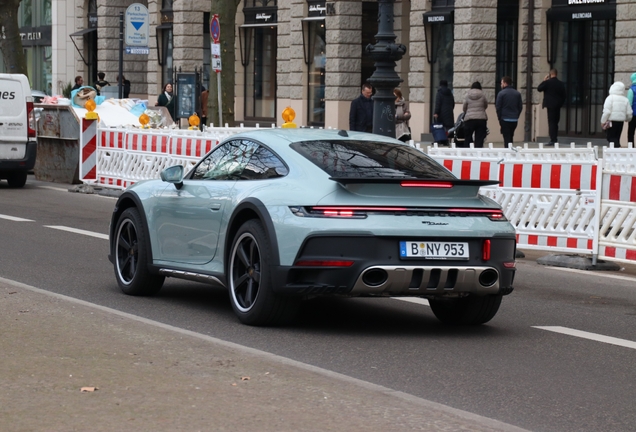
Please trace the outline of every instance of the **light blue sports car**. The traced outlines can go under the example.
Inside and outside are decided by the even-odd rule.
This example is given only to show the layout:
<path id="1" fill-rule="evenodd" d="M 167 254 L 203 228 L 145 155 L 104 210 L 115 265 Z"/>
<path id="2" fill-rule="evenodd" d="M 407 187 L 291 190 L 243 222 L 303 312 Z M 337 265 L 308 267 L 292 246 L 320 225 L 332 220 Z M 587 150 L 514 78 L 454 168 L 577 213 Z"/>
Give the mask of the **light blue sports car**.
<path id="1" fill-rule="evenodd" d="M 117 282 L 126 295 L 152 295 L 160 289 L 166 276 L 194 280 L 228 288 L 233 309 L 242 323 L 253 325 L 271 325 L 290 321 L 302 299 L 322 295 L 355 296 L 410 296 L 427 298 L 437 319 L 450 324 L 481 324 L 490 320 L 498 311 L 503 295 L 511 293 L 515 269 L 515 231 L 496 202 L 478 194 L 479 188 L 494 182 L 460 180 L 425 154 L 396 140 L 371 134 L 332 130 L 296 129 L 270 129 L 237 134 L 220 143 L 186 175 L 182 166 L 174 166 L 162 171 L 161 180 L 142 181 L 127 189 L 116 203 L 110 228 L 110 259 L 114 266 Z"/>

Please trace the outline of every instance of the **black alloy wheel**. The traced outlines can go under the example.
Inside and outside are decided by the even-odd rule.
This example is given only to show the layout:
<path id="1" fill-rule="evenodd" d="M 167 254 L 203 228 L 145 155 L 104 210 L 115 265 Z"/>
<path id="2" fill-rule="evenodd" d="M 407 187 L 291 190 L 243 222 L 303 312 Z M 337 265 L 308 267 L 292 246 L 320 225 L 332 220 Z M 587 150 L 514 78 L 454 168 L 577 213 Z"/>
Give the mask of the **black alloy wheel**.
<path id="1" fill-rule="evenodd" d="M 117 281 L 123 292 L 129 295 L 152 295 L 159 291 L 166 277 L 153 274 L 148 271 L 147 242 L 141 218 L 136 208 L 129 208 L 124 211 L 117 223 L 115 233 L 114 256 L 114 268 Z"/>

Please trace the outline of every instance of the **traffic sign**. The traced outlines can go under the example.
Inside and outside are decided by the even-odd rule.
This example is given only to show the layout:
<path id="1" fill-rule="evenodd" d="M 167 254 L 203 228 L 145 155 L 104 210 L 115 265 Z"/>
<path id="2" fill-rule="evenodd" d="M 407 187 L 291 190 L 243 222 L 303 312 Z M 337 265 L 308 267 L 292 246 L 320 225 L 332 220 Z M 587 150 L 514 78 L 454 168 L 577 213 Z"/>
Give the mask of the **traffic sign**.
<path id="1" fill-rule="evenodd" d="M 215 72 L 221 72 L 222 68 L 221 59 L 220 57 L 216 57 L 212 58 L 212 67 Z"/>
<path id="2" fill-rule="evenodd" d="M 147 7 L 142 4 L 137 3 L 133 3 L 126 9 L 125 18 L 125 41 L 126 45 L 131 46 L 148 47 L 149 45 L 148 39 L 149 33 L 149 15 Z"/>
<path id="3" fill-rule="evenodd" d="M 214 42 L 215 43 L 219 43 L 220 33 L 220 27 L 219 18 L 218 14 L 214 14 L 210 22 L 210 34 Z"/>

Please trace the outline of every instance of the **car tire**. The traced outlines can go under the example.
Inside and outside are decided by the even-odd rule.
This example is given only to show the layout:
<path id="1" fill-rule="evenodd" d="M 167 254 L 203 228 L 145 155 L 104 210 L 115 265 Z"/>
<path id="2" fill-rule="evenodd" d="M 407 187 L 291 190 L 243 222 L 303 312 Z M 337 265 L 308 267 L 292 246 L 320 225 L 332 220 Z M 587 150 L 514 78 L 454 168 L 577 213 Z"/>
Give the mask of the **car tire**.
<path id="1" fill-rule="evenodd" d="M 166 277 L 150 273 L 148 266 L 148 242 L 139 211 L 135 208 L 128 208 L 122 214 L 117 223 L 115 231 L 114 250 L 114 268 L 117 281 L 121 289 L 125 294 L 137 296 L 152 295 L 160 291 Z"/>
<path id="2" fill-rule="evenodd" d="M 27 171 L 16 171 L 8 174 L 7 180 L 9 187 L 14 188 L 19 188 L 23 187 L 26 183 L 27 179 Z"/>
<path id="3" fill-rule="evenodd" d="M 228 272 L 228 278 L 231 302 L 234 312 L 242 323 L 256 326 L 281 324 L 291 321 L 294 317 L 298 309 L 298 300 L 292 297 L 277 295 L 273 291 L 270 269 L 271 245 L 268 237 L 260 221 L 253 219 L 243 224 L 236 234 L 232 244 Z"/>
<path id="4" fill-rule="evenodd" d="M 438 320 L 445 324 L 458 325 L 478 325 L 483 324 L 491 320 L 496 314 L 500 306 L 502 299 L 502 295 L 489 295 L 483 296 L 470 295 L 461 298 L 431 299 L 429 302 L 431 309 Z"/>

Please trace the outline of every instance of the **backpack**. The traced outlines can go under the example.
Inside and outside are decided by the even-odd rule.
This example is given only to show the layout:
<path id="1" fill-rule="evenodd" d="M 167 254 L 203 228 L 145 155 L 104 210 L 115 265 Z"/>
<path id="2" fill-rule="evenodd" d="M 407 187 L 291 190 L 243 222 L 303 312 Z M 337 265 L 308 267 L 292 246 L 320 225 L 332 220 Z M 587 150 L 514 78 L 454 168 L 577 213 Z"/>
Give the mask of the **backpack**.
<path id="1" fill-rule="evenodd" d="M 633 85 L 629 88 L 632 92 L 632 110 L 635 115 L 636 113 L 636 84 L 631 84 Z"/>

